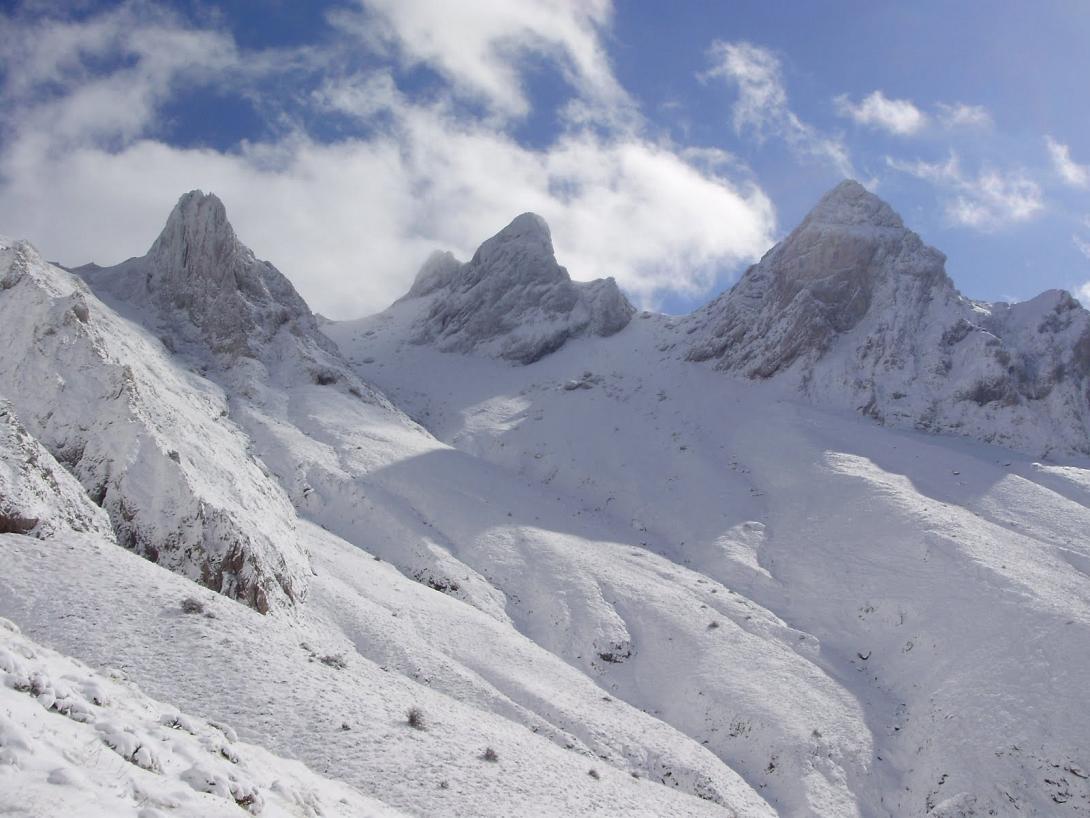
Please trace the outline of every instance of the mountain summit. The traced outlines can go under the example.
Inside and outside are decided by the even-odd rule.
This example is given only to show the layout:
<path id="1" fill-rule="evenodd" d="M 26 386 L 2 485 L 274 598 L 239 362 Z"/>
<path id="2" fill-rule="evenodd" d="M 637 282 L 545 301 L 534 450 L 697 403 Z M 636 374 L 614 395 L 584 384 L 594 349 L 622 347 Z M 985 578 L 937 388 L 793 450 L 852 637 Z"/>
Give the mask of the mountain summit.
<path id="1" fill-rule="evenodd" d="M 251 250 L 239 241 L 227 217 L 223 203 L 215 196 L 195 189 L 179 198 L 163 229 L 146 255 L 106 269 L 91 265 L 76 270 L 99 293 L 157 313 L 168 330 L 164 335 L 177 343 L 200 343 L 217 356 L 261 358 L 263 349 L 284 325 L 291 325 L 298 336 L 312 339 L 313 345 L 332 353 L 335 347 L 317 331 L 317 321 L 288 279 L 270 263 L 257 259 Z M 177 333 L 178 316 L 184 316 L 185 330 Z"/>
<path id="2" fill-rule="evenodd" d="M 744 274 L 735 286 L 689 319 L 694 341 L 686 356 L 693 361 L 713 360 L 716 368 L 758 379 L 783 378 L 816 402 L 858 410 L 884 422 L 933 431 L 950 431 L 1039 453 L 1051 450 L 1090 452 L 1090 407 L 1086 398 L 1090 372 L 1090 315 L 1068 294 L 1055 291 L 1015 305 L 974 302 L 959 293 L 945 272 L 945 256 L 922 241 L 884 201 L 849 179 L 827 193 L 800 225 Z"/>
<path id="3" fill-rule="evenodd" d="M 407 296 L 401 300 L 428 299 L 416 323 L 412 339 L 418 343 L 435 343 L 442 351 L 480 352 L 524 364 L 532 363 L 561 347 L 570 337 L 611 335 L 626 327 L 634 311 L 611 277 L 586 283 L 573 282 L 566 269 L 557 263 L 548 224 L 537 214 L 523 213 L 480 246 L 469 263 L 461 264 L 450 253 L 436 253 L 424 264 Z"/>
<path id="4" fill-rule="evenodd" d="M 689 353 L 692 360 L 716 359 L 717 367 L 764 379 L 790 367 L 802 357 L 811 362 L 822 356 L 839 334 L 852 330 L 876 306 L 892 315 L 913 315 L 934 296 L 952 297 L 955 292 L 944 271 L 945 256 L 922 242 L 887 204 L 850 179 L 829 192 L 794 231 L 745 273 L 736 286 L 696 315 L 707 330 Z"/>

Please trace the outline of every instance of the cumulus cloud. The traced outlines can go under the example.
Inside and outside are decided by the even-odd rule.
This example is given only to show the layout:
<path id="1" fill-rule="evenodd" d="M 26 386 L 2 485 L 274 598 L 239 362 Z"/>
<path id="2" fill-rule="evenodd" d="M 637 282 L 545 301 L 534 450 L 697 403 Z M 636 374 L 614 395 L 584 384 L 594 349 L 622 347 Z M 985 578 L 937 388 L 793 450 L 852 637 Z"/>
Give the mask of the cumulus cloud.
<path id="1" fill-rule="evenodd" d="M 1081 164 L 1073 160 L 1071 156 L 1069 146 L 1058 142 L 1050 136 L 1045 136 L 1045 142 L 1055 171 L 1066 184 L 1073 187 L 1084 188 L 1090 186 L 1090 165 Z"/>
<path id="2" fill-rule="evenodd" d="M 853 103 L 847 95 L 841 95 L 834 100 L 837 111 L 843 116 L 851 119 L 857 123 L 877 128 L 896 135 L 911 135 L 921 130 L 927 123 L 927 116 L 910 101 L 899 99 L 890 99 L 880 90 L 876 90 L 857 103 Z"/>
<path id="3" fill-rule="evenodd" d="M 630 130 L 571 126 L 546 147 L 525 147 L 490 114 L 471 116 L 451 95 L 431 95 L 425 102 L 405 95 L 390 72 L 326 73 L 299 97 L 309 116 L 348 115 L 362 126 L 352 135 L 328 142 L 291 121 L 265 141 L 239 144 L 228 150 L 171 145 L 162 137 L 163 109 L 181 87 L 233 87 L 241 94 L 260 94 L 260 83 L 290 62 L 313 71 L 316 55 L 303 52 L 257 53 L 240 49 L 228 32 L 196 28 L 137 3 L 81 22 L 0 20 L 10 28 L 29 25 L 56 45 L 48 57 L 21 52 L 47 64 L 22 76 L 7 43 L 2 48 L 5 83 L 1 102 L 11 113 L 0 149 L 0 232 L 32 238 L 48 256 L 66 263 L 111 263 L 147 250 L 179 194 L 194 187 L 214 191 L 224 200 L 240 237 L 290 276 L 314 308 L 335 317 L 353 317 L 382 308 L 405 291 L 422 260 L 438 246 L 465 256 L 519 212 L 533 209 L 550 221 L 560 260 L 579 279 L 611 274 L 638 300 L 649 306 L 668 293 L 705 292 L 724 272 L 758 256 L 772 243 L 774 208 L 758 187 L 731 181 L 731 157 L 657 142 Z M 139 113 L 114 119 L 95 110 L 120 111 L 135 99 Z M 79 30 L 82 24 L 98 27 L 80 46 Z M 47 80 L 53 63 L 59 83 Z"/>
<path id="4" fill-rule="evenodd" d="M 772 51 L 747 42 L 715 41 L 707 51 L 711 67 L 700 76 L 704 79 L 720 78 L 737 87 L 738 97 L 732 109 L 733 126 L 737 134 L 749 134 L 759 142 L 771 137 L 783 140 L 796 154 L 832 163 L 844 176 L 854 176 L 848 150 L 840 140 L 822 134 L 811 125 L 802 121 L 789 107 L 780 59 Z"/>
<path id="5" fill-rule="evenodd" d="M 984 168 L 974 175 L 965 173 L 956 154 L 952 154 L 945 162 L 905 162 L 887 157 L 887 164 L 894 169 L 933 183 L 946 195 L 945 210 L 948 219 L 954 224 L 989 231 L 1009 224 L 1030 220 L 1043 209 L 1043 201 L 1040 186 L 1020 171 L 1001 171 L 991 168 Z"/>
<path id="6" fill-rule="evenodd" d="M 571 109 L 584 118 L 593 110 L 611 119 L 633 114 L 634 106 L 612 72 L 600 35 L 612 19 L 612 0 L 586 0 L 576 3 L 565 0 L 465 0 L 455 3 L 437 3 L 432 0 L 357 0 L 358 12 L 341 11 L 331 18 L 343 29 L 360 38 L 366 46 L 386 46 L 405 66 L 425 65 L 442 75 L 458 92 L 482 101 L 499 115 L 521 117 L 531 110 L 523 82 L 520 57 L 530 55 L 553 62 L 578 94 Z"/>

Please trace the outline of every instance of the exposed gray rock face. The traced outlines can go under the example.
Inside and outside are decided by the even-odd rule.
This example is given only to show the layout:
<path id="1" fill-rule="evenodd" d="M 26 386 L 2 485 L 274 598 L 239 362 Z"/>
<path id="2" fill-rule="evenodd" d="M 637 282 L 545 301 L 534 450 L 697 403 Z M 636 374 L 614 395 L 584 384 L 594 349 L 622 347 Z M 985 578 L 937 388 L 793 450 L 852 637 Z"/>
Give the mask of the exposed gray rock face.
<path id="1" fill-rule="evenodd" d="M 262 391 L 259 383 L 272 379 L 283 384 L 305 381 L 344 389 L 372 403 L 388 405 L 384 397 L 353 374 L 332 341 L 321 332 L 318 320 L 287 278 L 269 262 L 260 260 L 237 238 L 221 201 L 214 195 L 195 190 L 182 196 L 147 254 L 108 268 L 91 264 L 72 270 L 85 280 L 97 294 L 156 333 L 170 351 L 185 356 L 232 390 L 256 395 Z"/>
<path id="2" fill-rule="evenodd" d="M 471 261 L 462 265 L 449 253 L 435 253 L 424 265 L 405 299 L 429 298 L 429 303 L 413 329 L 412 340 L 418 343 L 434 343 L 441 351 L 478 352 L 527 365 L 560 348 L 566 341 L 574 337 L 612 335 L 626 326 L 635 311 L 610 277 L 587 283 L 574 283 L 565 269 L 557 263 L 548 227 L 541 217 L 526 212 L 480 246 Z"/>
<path id="3" fill-rule="evenodd" d="M 856 409 L 890 424 L 966 435 L 1039 454 L 1052 451 L 1090 453 L 1090 363 L 1090 315 L 1069 294 L 1052 290 L 1030 301 L 1014 305 L 977 303 L 960 295 L 944 271 L 945 256 L 922 242 L 889 206 L 855 182 L 846 180 L 825 196 L 800 226 L 745 273 L 736 286 L 688 319 L 694 341 L 687 355 L 692 361 L 714 360 L 716 368 L 760 379 L 776 377 L 793 382 L 803 394 L 820 403 Z"/>
<path id="4" fill-rule="evenodd" d="M 240 356 L 259 357 L 261 347 L 269 342 L 281 327 L 292 322 L 298 332 L 313 334 L 315 342 L 332 351 L 333 344 L 316 333 L 317 325 L 307 305 L 284 276 L 272 264 L 256 259 L 252 251 L 239 242 L 226 216 L 224 205 L 216 196 L 194 190 L 181 197 L 147 255 L 108 269 L 91 265 L 75 270 L 93 286 L 130 302 L 184 313 L 213 353 Z"/>

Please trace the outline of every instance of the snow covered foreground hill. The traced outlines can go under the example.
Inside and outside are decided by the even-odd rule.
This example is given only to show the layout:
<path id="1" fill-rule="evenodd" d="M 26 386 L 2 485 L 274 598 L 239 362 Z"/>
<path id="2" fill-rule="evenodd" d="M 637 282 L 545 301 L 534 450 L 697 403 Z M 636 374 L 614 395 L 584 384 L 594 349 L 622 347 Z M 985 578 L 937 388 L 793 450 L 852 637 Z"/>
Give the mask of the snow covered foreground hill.
<path id="1" fill-rule="evenodd" d="M 520 216 L 465 265 L 432 260 L 408 296 L 377 317 L 320 327 L 284 277 L 239 244 L 217 199 L 187 194 L 148 255 L 113 268 L 79 268 L 81 279 L 41 262 L 27 246 L 6 241 L 0 300 L 2 431 L 0 613 L 23 629 L 19 650 L 64 663 L 36 642 L 138 684 L 146 694 L 119 694 L 147 716 L 128 725 L 155 741 L 181 737 L 156 726 L 154 711 L 180 709 L 199 728 L 157 773 L 120 761 L 128 784 L 110 795 L 136 811 L 150 792 L 198 797 L 183 769 L 200 760 L 205 720 L 234 726 L 243 741 L 308 764 L 311 774 L 252 748 L 235 777 L 252 783 L 273 815 L 283 792 L 314 791 L 321 805 L 294 803 L 295 814 L 334 814 L 345 787 L 374 808 L 424 815 L 714 815 L 933 816 L 1090 814 L 1085 680 L 1090 669 L 1090 471 L 1083 459 L 1055 460 L 1076 445 L 1082 308 L 978 305 L 955 294 L 940 264 L 884 205 L 848 183 L 725 297 L 689 319 L 632 313 L 604 282 L 586 290 L 568 281 L 538 220 Z M 0 806 L 35 816 L 94 791 L 94 775 L 50 774 L 65 736 L 63 716 L 14 688 L 0 715 L 25 727 L 0 741 Z M 230 551 L 240 531 L 265 600 L 193 569 Z M 856 413 L 856 386 L 890 426 L 921 426 L 913 411 L 937 404 L 932 428 L 994 439 L 993 428 L 1031 456 L 985 443 L 886 427 Z M 992 336 L 1011 355 L 1013 399 L 960 402 L 996 361 Z M 934 332 L 963 318 L 972 324 L 939 371 L 911 327 Z M 1017 367 L 1042 374 L 1054 362 L 1048 395 L 1030 390 Z M 217 508 L 217 526 L 188 523 L 191 507 Z M 116 755 L 99 732 L 80 726 L 83 745 Z M 732 337 L 743 310 L 762 333 Z M 862 353 L 863 326 L 886 353 Z M 246 331 L 223 319 L 222 299 Z M 987 363 L 974 365 L 977 335 Z"/>

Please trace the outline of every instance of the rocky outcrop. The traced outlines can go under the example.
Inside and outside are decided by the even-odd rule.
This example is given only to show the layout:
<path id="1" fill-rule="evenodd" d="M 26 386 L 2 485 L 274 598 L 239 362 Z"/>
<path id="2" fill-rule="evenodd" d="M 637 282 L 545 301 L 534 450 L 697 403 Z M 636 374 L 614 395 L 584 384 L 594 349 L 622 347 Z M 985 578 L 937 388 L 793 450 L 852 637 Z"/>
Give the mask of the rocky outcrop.
<path id="1" fill-rule="evenodd" d="M 565 269 L 557 263 L 548 226 L 540 216 L 526 212 L 481 245 L 469 263 L 461 264 L 449 253 L 435 253 L 424 265 L 405 299 L 427 299 L 410 337 L 417 343 L 432 343 L 443 351 L 485 354 L 527 365 L 562 347 L 570 338 L 613 335 L 627 325 L 635 311 L 610 277 L 586 283 L 574 283 Z"/>
<path id="2" fill-rule="evenodd" d="M 86 266 L 74 269 L 98 292 L 106 293 L 124 301 L 143 306 L 153 305 L 166 314 L 181 312 L 196 330 L 190 340 L 201 340 L 217 355 L 257 357 L 283 325 L 293 324 L 298 334 L 314 334 L 318 323 L 290 282 L 273 265 L 255 258 L 254 253 L 237 239 L 221 201 L 214 195 L 195 190 L 181 197 L 148 253 L 113 267 Z M 314 342 L 331 350 L 335 348 L 329 340 L 315 334 Z"/>
<path id="3" fill-rule="evenodd" d="M 1013 305 L 976 302 L 961 296 L 945 273 L 945 256 L 922 242 L 890 207 L 857 183 L 847 180 L 828 193 L 799 226 L 744 274 L 736 286 L 687 320 L 694 340 L 687 356 L 694 361 L 712 360 L 717 368 L 757 379 L 776 378 L 793 382 L 806 397 L 823 404 L 855 409 L 892 425 L 961 434 L 1038 454 L 1053 452 L 1090 452 L 1090 365 L 1090 315 L 1067 293 L 1052 290 L 1030 301 Z"/>
<path id="4" fill-rule="evenodd" d="M 171 352 L 182 356 L 236 392 L 259 395 L 270 380 L 283 384 L 307 382 L 348 391 L 360 399 L 388 406 L 384 397 L 362 381 L 347 367 L 334 343 L 321 332 L 318 319 L 287 278 L 269 262 L 260 260 L 237 237 L 220 199 L 195 189 L 181 197 L 148 253 L 110 268 L 91 264 L 72 270 L 87 282 L 95 293 L 153 331 Z"/>
<path id="5" fill-rule="evenodd" d="M 310 564 L 297 536 L 295 513 L 282 489 L 249 452 L 249 441 L 228 418 L 226 395 L 214 385 L 178 366 L 158 340 L 109 309 L 74 275 L 44 262 L 27 242 L 0 242 L 0 339 L 5 351 L 0 358 L 0 392 L 8 396 L 26 429 L 79 481 L 88 498 L 105 511 L 118 542 L 154 561 L 264 612 L 299 601 L 306 593 Z"/>

